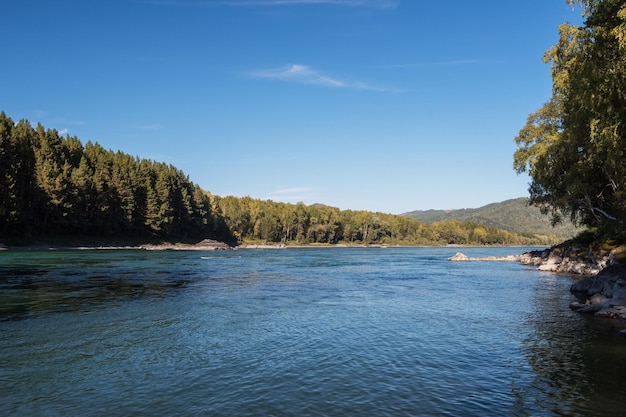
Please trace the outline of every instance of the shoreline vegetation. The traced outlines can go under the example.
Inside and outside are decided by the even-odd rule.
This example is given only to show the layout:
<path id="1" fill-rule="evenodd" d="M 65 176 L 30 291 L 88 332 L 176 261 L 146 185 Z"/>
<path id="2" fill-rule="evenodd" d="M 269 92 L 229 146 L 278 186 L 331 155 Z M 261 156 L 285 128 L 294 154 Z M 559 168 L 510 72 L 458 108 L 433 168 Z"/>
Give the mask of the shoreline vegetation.
<path id="1" fill-rule="evenodd" d="M 454 244 L 440 245 L 387 244 L 341 243 L 322 243 L 300 244 L 296 242 L 284 243 L 250 243 L 245 242 L 233 245 L 221 241 L 210 239 L 205 239 L 197 243 L 179 242 L 148 242 L 144 243 L 130 242 L 76 242 L 70 243 L 63 241 L 44 241 L 25 244 L 8 245 L 0 242 L 0 252 L 5 250 L 12 251 L 63 250 L 150 250 L 159 251 L 176 250 L 201 251 L 224 250 L 257 249 L 272 250 L 302 248 L 361 248 L 440 247 L 458 248 L 467 247 L 517 247 L 521 246 L 528 247 L 545 247 L 545 245 L 458 245 Z M 473 258 L 469 260 L 479 260 Z"/>

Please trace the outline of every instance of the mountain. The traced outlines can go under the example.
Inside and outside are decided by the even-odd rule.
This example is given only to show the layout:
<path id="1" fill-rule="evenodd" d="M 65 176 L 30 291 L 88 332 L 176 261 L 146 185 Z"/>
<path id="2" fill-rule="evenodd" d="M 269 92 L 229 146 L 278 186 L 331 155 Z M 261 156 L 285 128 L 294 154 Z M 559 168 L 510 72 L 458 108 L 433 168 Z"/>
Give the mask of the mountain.
<path id="1" fill-rule="evenodd" d="M 402 214 L 402 216 L 408 217 L 427 224 L 444 221 L 474 222 L 507 230 L 512 232 L 525 233 L 533 233 L 545 235 L 555 235 L 559 238 L 569 239 L 581 231 L 569 222 L 553 227 L 551 226 L 549 216 L 543 215 L 537 207 L 528 205 L 528 199 L 523 197 L 490 204 L 479 208 L 450 210 L 436 210 L 414 211 Z"/>

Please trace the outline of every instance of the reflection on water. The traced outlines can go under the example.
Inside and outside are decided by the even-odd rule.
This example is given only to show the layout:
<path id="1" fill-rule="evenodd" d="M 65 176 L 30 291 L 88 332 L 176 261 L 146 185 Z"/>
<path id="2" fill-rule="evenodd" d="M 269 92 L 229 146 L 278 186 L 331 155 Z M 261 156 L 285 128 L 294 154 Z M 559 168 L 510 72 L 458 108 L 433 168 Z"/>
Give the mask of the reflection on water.
<path id="1" fill-rule="evenodd" d="M 520 403 L 520 409 L 528 409 L 529 404 L 523 403 L 530 399 L 536 401 L 539 409 L 547 410 L 553 415 L 584 416 L 624 416 L 623 390 L 626 373 L 626 343 L 608 329 L 590 317 L 578 315 L 565 307 L 573 300 L 568 290 L 572 282 L 571 278 L 547 273 L 541 277 L 541 284 L 534 291 L 534 310 L 528 316 L 526 320 L 530 327 L 523 344 L 528 363 L 534 372 L 530 387 L 531 392 L 519 395 L 525 399 Z"/>
<path id="2" fill-rule="evenodd" d="M 142 261 L 129 264 L 111 262 L 110 253 L 82 258 L 72 253 L 74 262 L 58 263 L 59 254 L 42 253 L 41 258 L 36 258 L 33 253 L 21 252 L 13 256 L 22 255 L 37 262 L 38 266 L 9 265 L 5 267 L 0 266 L 0 320 L 22 318 L 36 313 L 55 312 L 86 311 L 116 300 L 120 301 L 127 298 L 160 297 L 174 289 L 186 286 L 191 281 L 180 271 L 171 271 L 156 269 L 151 265 L 146 269 L 141 268 Z M 20 259 L 20 263 L 25 263 L 26 259 Z"/>
<path id="3" fill-rule="evenodd" d="M 274 251 L 239 251 L 214 253 L 117 251 L 0 253 L 0 415 L 176 415 L 247 416 L 251 415 L 388 416 L 553 416 L 624 415 L 619 403 L 626 380 L 626 344 L 569 310 L 571 278 L 528 270 L 513 263 L 452 263 L 445 260 L 455 252 L 455 248 L 318 249 Z M 466 249 L 469 256 L 511 253 L 509 248 Z"/>

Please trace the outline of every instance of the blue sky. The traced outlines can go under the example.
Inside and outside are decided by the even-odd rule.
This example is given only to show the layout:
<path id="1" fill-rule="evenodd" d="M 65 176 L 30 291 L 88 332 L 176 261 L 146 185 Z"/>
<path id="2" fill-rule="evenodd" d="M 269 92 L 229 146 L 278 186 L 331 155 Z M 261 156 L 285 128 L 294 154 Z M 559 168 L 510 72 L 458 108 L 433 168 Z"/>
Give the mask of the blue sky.
<path id="1" fill-rule="evenodd" d="M 23 118 L 106 148 L 172 164 L 212 194 L 242 196 L 288 202 L 323 203 L 343 209 L 379 211 L 397 214 L 413 210 L 467 208 L 527 195 L 529 177 L 517 175 L 512 168 L 513 140 L 528 117 L 551 96 L 550 67 L 542 62 L 542 54 L 556 42 L 560 22 L 580 23 L 580 9 L 571 9 L 564 0 L 497 1 L 343 0 L 17 0 L 4 3 L 0 35 L 3 40 L 0 70 L 4 83 L 0 97 L 0 109 L 16 121 Z"/>

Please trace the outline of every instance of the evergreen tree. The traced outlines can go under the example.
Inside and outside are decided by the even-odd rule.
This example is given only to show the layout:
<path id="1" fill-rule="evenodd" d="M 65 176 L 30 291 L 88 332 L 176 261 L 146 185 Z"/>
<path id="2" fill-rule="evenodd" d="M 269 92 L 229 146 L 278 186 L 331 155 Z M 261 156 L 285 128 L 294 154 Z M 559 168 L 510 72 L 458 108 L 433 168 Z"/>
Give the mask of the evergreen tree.
<path id="1" fill-rule="evenodd" d="M 0 112 L 0 233 L 28 236 L 32 233 L 33 220 L 34 216 L 33 209 L 37 195 L 33 184 L 35 180 L 35 158 L 31 144 L 33 139 L 34 132 L 29 123 L 23 120 L 16 125 L 4 112 Z"/>

